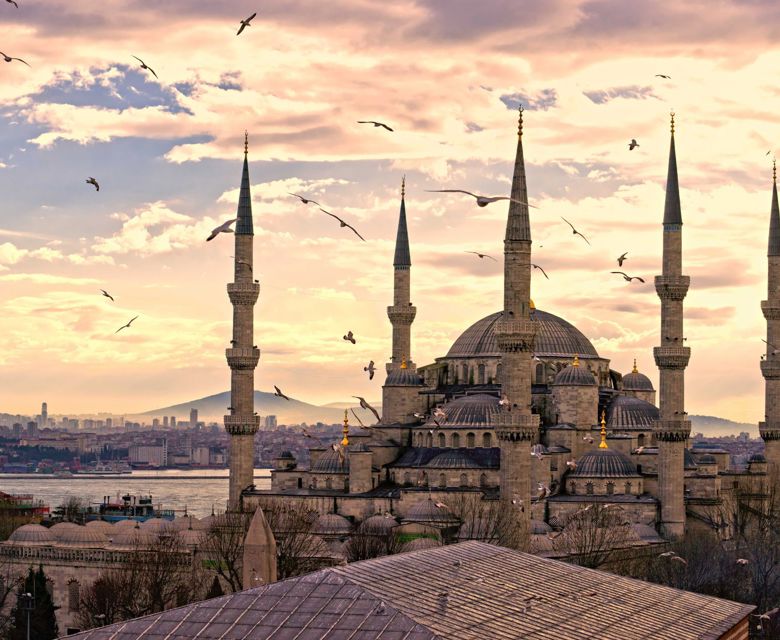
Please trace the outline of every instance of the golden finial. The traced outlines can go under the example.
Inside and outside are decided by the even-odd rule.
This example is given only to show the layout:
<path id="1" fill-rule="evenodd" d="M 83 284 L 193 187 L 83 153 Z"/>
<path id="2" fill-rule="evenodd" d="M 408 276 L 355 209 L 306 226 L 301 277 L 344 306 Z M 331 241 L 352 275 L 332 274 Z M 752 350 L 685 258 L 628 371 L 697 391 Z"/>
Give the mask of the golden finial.
<path id="1" fill-rule="evenodd" d="M 632 373 L 638 373 L 637 364 L 636 358 L 634 358 L 633 365 Z"/>
<path id="2" fill-rule="evenodd" d="M 349 432 L 348 413 L 346 409 L 344 410 L 343 433 L 343 438 L 341 442 L 341 446 L 349 446 L 348 434 Z"/>
<path id="3" fill-rule="evenodd" d="M 402 200 L 404 199 L 405 195 L 405 173 L 402 179 L 401 192 L 401 196 Z"/>
<path id="4" fill-rule="evenodd" d="M 245 130 L 245 140 L 244 147 L 245 157 L 248 153 L 248 131 Z"/>
<path id="5" fill-rule="evenodd" d="M 518 133 L 519 136 L 522 137 L 523 127 L 523 112 L 524 110 L 521 103 L 518 110 L 519 114 Z"/>
<path id="6" fill-rule="evenodd" d="M 534 303 L 533 299 L 530 299 L 529 304 L 530 311 L 535 311 L 536 309 L 535 303 Z"/>
<path id="7" fill-rule="evenodd" d="M 606 442 L 607 436 L 606 425 L 605 410 L 602 410 L 601 419 L 601 430 L 600 434 L 601 438 L 601 442 L 599 446 L 600 449 L 607 449 L 608 447 Z"/>
<path id="8" fill-rule="evenodd" d="M 672 109 L 672 111 L 670 111 L 671 121 L 671 132 L 673 136 L 675 130 L 674 127 L 674 121 L 675 113 Z"/>
<path id="9" fill-rule="evenodd" d="M 402 362 L 400 368 L 403 369 L 407 369 L 407 365 L 406 358 L 404 355 L 402 358 Z"/>
<path id="10" fill-rule="evenodd" d="M 575 355 L 574 359 L 572 363 L 572 366 L 576 367 L 580 367 L 578 355 Z"/>

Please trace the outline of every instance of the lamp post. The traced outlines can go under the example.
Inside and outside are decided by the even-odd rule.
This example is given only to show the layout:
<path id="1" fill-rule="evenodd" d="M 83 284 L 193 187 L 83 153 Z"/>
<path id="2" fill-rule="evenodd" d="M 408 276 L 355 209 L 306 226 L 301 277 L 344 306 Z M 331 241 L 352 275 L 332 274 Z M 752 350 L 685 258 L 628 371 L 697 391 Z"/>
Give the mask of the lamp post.
<path id="1" fill-rule="evenodd" d="M 30 640 L 30 617 L 31 613 L 35 608 L 35 598 L 31 593 L 27 592 L 20 595 L 20 602 L 22 610 L 26 611 L 27 624 L 26 635 L 27 640 Z"/>

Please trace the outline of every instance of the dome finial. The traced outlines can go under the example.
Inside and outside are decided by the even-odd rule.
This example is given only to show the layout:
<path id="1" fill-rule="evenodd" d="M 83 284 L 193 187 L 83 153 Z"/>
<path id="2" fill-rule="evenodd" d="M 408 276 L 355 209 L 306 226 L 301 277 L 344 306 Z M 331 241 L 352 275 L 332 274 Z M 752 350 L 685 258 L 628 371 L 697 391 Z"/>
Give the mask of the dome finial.
<path id="1" fill-rule="evenodd" d="M 343 429 L 343 438 L 341 442 L 341 446 L 348 446 L 349 444 L 348 436 L 349 430 L 348 416 L 348 412 L 345 408 L 344 412 Z"/>
<path id="2" fill-rule="evenodd" d="M 518 136 L 522 138 L 523 128 L 523 113 L 524 109 L 521 103 L 518 110 L 519 115 L 518 128 Z"/>
<path id="3" fill-rule="evenodd" d="M 601 430 L 600 434 L 601 438 L 601 442 L 599 445 L 599 449 L 608 449 L 608 446 L 606 442 L 607 436 L 606 425 L 605 410 L 602 410 L 601 419 Z"/>
<path id="4" fill-rule="evenodd" d="M 400 368 L 403 369 L 407 369 L 407 365 L 406 356 L 402 356 L 402 362 Z"/>
<path id="5" fill-rule="evenodd" d="M 634 358 L 633 365 L 632 373 L 638 373 L 637 364 L 636 358 Z"/>
<path id="6" fill-rule="evenodd" d="M 579 362 L 579 358 L 577 354 L 576 353 L 573 361 L 571 366 L 578 367 L 580 366 Z"/>

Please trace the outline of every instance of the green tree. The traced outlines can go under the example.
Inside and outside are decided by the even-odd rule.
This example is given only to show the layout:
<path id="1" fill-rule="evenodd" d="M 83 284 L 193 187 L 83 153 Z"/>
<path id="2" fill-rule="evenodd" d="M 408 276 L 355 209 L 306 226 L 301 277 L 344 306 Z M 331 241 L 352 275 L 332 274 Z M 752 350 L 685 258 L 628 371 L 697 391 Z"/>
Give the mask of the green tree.
<path id="1" fill-rule="evenodd" d="M 26 640 L 27 636 L 28 613 L 23 604 L 23 594 L 32 594 L 34 601 L 34 606 L 29 614 L 30 632 L 29 636 L 31 640 L 53 640 L 59 635 L 55 614 L 56 608 L 46 587 L 46 577 L 40 564 L 38 570 L 34 571 L 32 567 L 29 568 L 28 574 L 17 590 L 17 602 L 11 614 L 12 626 L 8 635 L 9 640 Z"/>

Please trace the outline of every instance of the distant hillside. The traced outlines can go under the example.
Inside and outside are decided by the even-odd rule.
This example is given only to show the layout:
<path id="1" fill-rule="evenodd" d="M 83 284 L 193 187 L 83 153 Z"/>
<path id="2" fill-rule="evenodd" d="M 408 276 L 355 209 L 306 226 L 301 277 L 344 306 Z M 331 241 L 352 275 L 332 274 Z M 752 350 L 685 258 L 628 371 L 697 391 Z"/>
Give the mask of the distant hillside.
<path id="1" fill-rule="evenodd" d="M 261 416 L 276 415 L 279 424 L 296 424 L 304 422 L 311 424 L 318 422 L 337 423 L 343 420 L 345 408 L 353 407 L 363 421 L 375 421 L 373 414 L 354 405 L 345 404 L 340 408 L 316 406 L 294 399 L 288 401 L 278 397 L 271 393 L 255 390 L 255 409 Z M 194 408 L 198 410 L 199 420 L 221 422 L 223 416 L 230 412 L 226 409 L 230 404 L 230 392 L 225 392 L 180 404 L 144 412 L 136 415 L 158 417 L 174 415 L 181 421 L 188 420 L 190 409 Z M 354 418 L 350 412 L 349 418 L 354 422 Z M 379 406 L 372 405 L 379 411 Z"/>
<path id="2" fill-rule="evenodd" d="M 758 425 L 755 423 L 747 423 L 735 422 L 730 420 L 712 416 L 694 415 L 689 415 L 689 419 L 692 424 L 692 433 L 700 432 L 707 436 L 717 437 L 720 436 L 737 435 L 741 432 L 747 432 L 753 437 L 758 437 Z"/>
<path id="3" fill-rule="evenodd" d="M 329 408 L 341 409 L 342 410 L 351 408 L 356 406 L 353 401 L 343 401 L 339 402 L 334 402 L 321 405 L 322 407 Z M 370 398 L 366 400 L 374 407 L 378 410 L 381 406 L 381 400 L 371 400 Z"/>

